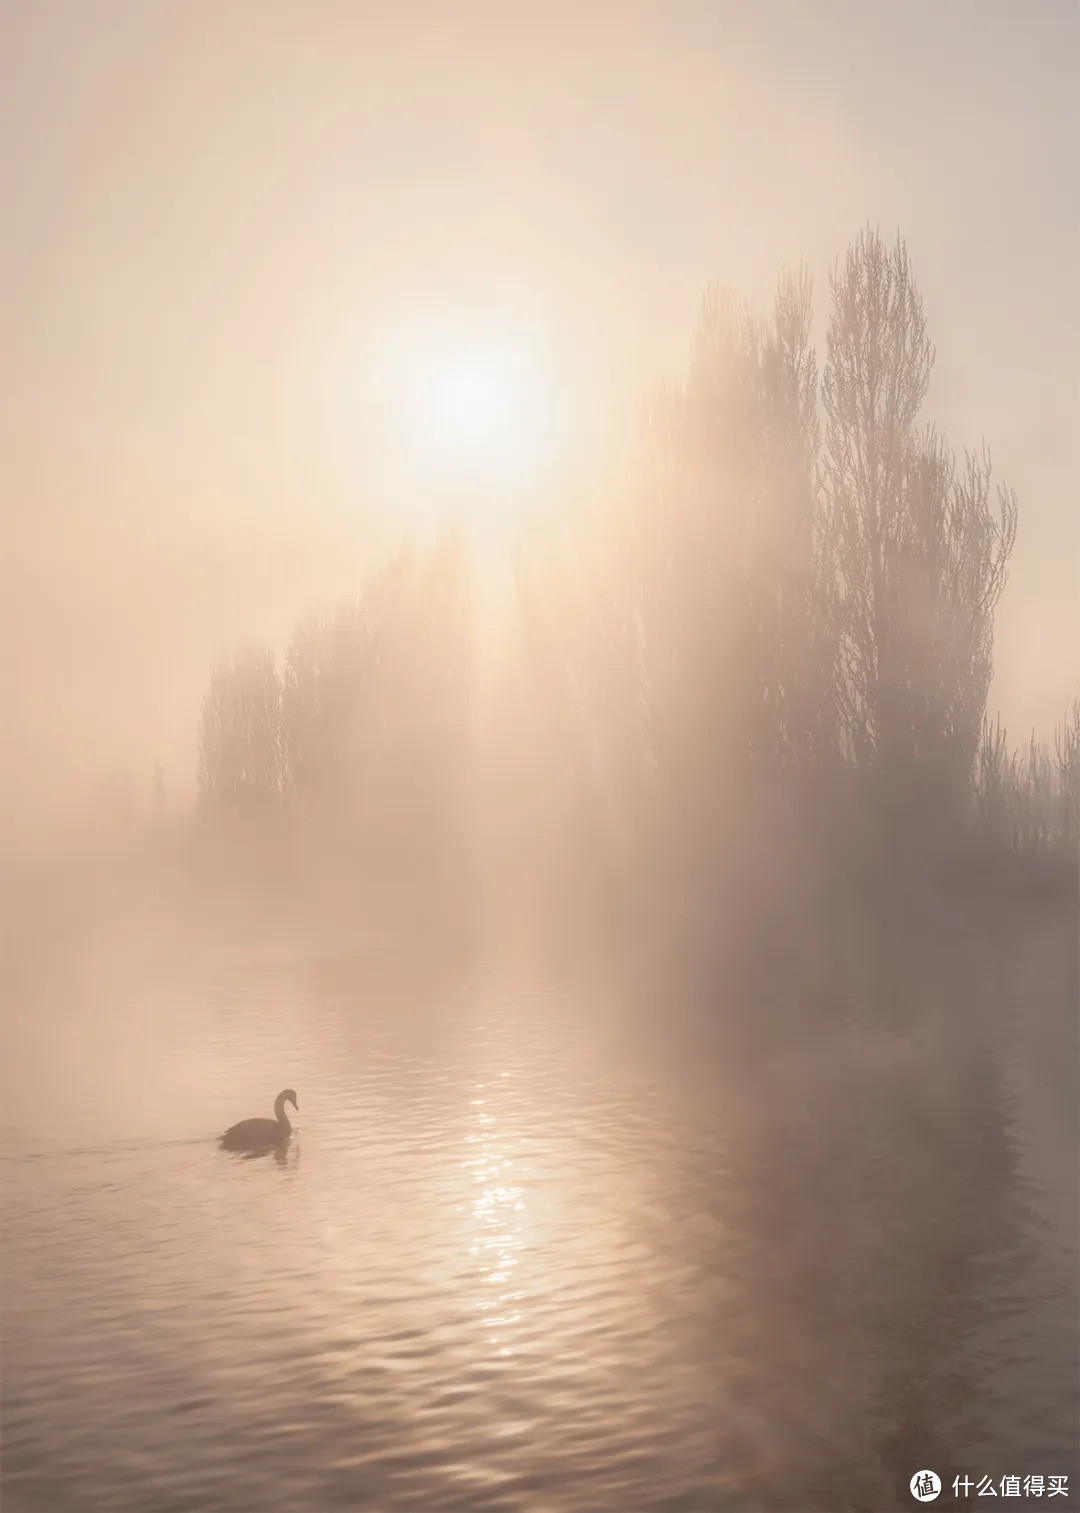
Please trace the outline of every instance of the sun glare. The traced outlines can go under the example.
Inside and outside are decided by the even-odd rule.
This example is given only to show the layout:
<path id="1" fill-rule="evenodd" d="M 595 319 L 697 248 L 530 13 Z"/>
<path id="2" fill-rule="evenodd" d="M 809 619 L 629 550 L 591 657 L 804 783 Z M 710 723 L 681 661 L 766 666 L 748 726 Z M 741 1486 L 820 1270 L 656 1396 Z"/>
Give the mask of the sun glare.
<path id="1" fill-rule="evenodd" d="M 537 500 L 554 488 L 558 471 L 566 462 L 566 395 L 546 331 L 541 325 L 503 312 L 458 312 L 416 318 L 393 325 L 376 351 L 369 375 L 369 399 L 375 413 L 384 475 L 395 496 L 463 514 L 469 526 L 508 525 L 536 507 Z"/>
<path id="2" fill-rule="evenodd" d="M 450 438 L 472 445 L 491 445 L 497 441 L 499 423 L 505 421 L 509 408 L 507 387 L 495 372 L 482 366 L 462 365 L 447 371 L 435 389 L 433 410 L 435 418 L 440 421 Z"/>

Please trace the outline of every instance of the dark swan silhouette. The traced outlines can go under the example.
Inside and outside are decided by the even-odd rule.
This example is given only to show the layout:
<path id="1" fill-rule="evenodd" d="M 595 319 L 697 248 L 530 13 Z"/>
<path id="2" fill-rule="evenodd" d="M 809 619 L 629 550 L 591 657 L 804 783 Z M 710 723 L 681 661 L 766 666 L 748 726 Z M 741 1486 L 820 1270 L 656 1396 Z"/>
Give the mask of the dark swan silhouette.
<path id="1" fill-rule="evenodd" d="M 230 1127 L 220 1138 L 219 1144 L 223 1149 L 257 1155 L 283 1150 L 292 1135 L 292 1126 L 283 1106 L 289 1101 L 298 1112 L 297 1094 L 290 1088 L 279 1093 L 274 1103 L 275 1119 L 249 1118 Z"/>

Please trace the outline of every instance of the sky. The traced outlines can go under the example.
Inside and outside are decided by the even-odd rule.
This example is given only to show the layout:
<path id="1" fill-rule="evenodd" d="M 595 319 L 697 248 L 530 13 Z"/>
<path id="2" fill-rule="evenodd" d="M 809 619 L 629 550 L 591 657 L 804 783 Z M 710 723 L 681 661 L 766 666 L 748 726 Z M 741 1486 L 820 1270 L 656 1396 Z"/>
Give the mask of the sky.
<path id="1" fill-rule="evenodd" d="M 535 480 L 514 480 L 524 510 L 531 492 L 592 485 L 645 387 L 685 369 L 698 302 L 712 279 L 763 305 L 783 264 L 805 260 L 814 276 L 823 351 L 829 268 L 866 222 L 906 238 L 938 357 L 925 417 L 944 424 L 955 447 L 989 445 L 997 474 L 1019 495 L 1020 533 L 998 622 L 993 705 L 1016 738 L 1049 731 L 1080 684 L 1077 511 L 1080 302 L 1077 174 L 1080 8 L 1070 0 L 951 0 L 951 4 L 764 3 L 378 4 L 105 0 L 3 0 L 0 122 L 7 382 L 4 520 L 12 536 L 0 627 L 11 650 L 7 793 L 48 795 L 80 776 L 127 764 L 142 783 L 158 761 L 177 790 L 190 781 L 197 704 L 212 660 L 244 633 L 281 643 L 300 612 L 356 586 L 365 566 L 403 530 L 423 527 L 371 400 L 403 329 L 463 329 L 507 318 L 542 335 L 552 447 Z"/>

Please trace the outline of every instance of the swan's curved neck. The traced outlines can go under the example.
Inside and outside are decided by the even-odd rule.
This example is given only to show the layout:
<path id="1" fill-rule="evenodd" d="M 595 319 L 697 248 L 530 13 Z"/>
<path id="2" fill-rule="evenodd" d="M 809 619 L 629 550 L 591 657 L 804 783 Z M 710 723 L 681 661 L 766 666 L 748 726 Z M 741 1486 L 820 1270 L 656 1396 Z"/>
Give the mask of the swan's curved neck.
<path id="1" fill-rule="evenodd" d="M 285 1100 L 284 1096 L 279 1096 L 275 1101 L 274 1109 L 277 1120 L 286 1130 L 291 1130 L 291 1122 L 285 1111 Z"/>

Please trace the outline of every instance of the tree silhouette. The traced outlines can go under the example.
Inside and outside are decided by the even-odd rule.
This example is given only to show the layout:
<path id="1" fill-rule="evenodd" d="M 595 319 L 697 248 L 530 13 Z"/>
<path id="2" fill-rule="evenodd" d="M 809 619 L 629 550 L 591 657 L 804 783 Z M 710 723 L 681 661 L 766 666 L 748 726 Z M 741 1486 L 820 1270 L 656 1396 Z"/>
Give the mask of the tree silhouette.
<path id="1" fill-rule="evenodd" d="M 246 642 L 233 655 L 215 666 L 203 703 L 199 730 L 197 783 L 200 802 L 204 809 L 242 814 L 262 814 L 278 802 L 283 787 L 280 732 L 281 692 L 273 651 L 266 647 Z"/>
<path id="2" fill-rule="evenodd" d="M 1017 510 L 1013 493 L 1000 486 L 992 509 L 989 457 L 968 455 L 960 470 L 939 434 L 914 429 L 935 357 L 902 240 L 888 250 L 875 230 L 858 237 L 832 278 L 833 304 L 822 390 L 826 419 L 824 446 L 824 504 L 839 611 L 840 670 L 835 689 L 847 751 L 860 769 L 873 772 L 889 802 L 909 814 L 916 805 L 928 817 L 964 807 L 991 675 L 993 622 L 1016 532 Z"/>

